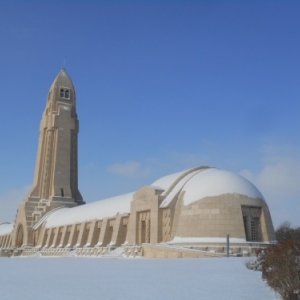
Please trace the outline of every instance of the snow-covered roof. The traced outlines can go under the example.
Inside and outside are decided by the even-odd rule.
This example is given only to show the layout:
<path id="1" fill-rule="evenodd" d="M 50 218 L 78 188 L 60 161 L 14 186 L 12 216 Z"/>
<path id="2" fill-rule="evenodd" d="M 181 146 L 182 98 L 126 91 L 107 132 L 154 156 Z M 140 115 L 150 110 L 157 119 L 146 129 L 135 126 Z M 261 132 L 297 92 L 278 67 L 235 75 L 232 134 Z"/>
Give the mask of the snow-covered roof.
<path id="1" fill-rule="evenodd" d="M 218 169 L 212 168 L 199 172 L 188 181 L 183 187 L 182 192 L 185 192 L 183 201 L 184 205 L 188 205 L 194 202 L 203 198 L 208 197 L 218 196 L 224 194 L 238 194 L 245 195 L 252 198 L 257 198 L 261 199 L 265 202 L 264 198 L 258 189 L 249 181 L 241 176 L 231 172 Z"/>
<path id="2" fill-rule="evenodd" d="M 177 194 L 184 192 L 183 205 L 188 205 L 191 203 L 206 197 L 218 196 L 224 194 L 238 194 L 245 195 L 252 198 L 258 198 L 266 201 L 259 190 L 249 181 L 241 176 L 231 172 L 215 168 L 205 167 L 199 167 L 172 174 L 161 178 L 154 182 L 151 186 L 161 187 L 164 191 L 161 196 L 166 196 L 160 207 L 167 207 L 172 201 Z"/>
<path id="3" fill-rule="evenodd" d="M 225 194 L 238 194 L 245 195 L 251 198 L 258 198 L 265 201 L 263 196 L 253 184 L 241 176 L 231 172 L 214 168 L 202 167 L 199 167 L 176 173 L 163 177 L 152 184 L 151 187 L 157 189 L 164 189 L 162 196 L 166 196 L 160 207 L 167 207 L 178 193 L 184 193 L 183 204 L 188 205 L 203 198 L 217 196 Z M 73 208 L 62 208 L 49 215 L 46 219 L 46 227 L 48 228 L 67 225 L 89 221 L 96 219 L 102 219 L 116 216 L 119 213 L 130 213 L 130 202 L 132 201 L 134 192 L 127 194 L 107 199 L 84 205 Z"/>
<path id="4" fill-rule="evenodd" d="M 13 230 L 14 224 L 6 223 L 2 224 L 0 224 L 0 236 L 3 235 L 5 235 L 11 233 Z"/>
<path id="5" fill-rule="evenodd" d="M 186 170 L 184 171 L 183 171 L 171 174 L 163 177 L 157 180 L 150 185 L 154 187 L 159 187 L 166 191 L 161 195 L 164 195 L 165 193 L 177 179 L 185 173 L 188 171 Z"/>
<path id="6" fill-rule="evenodd" d="M 204 170 L 197 170 L 187 174 L 182 178 L 181 178 L 171 191 L 169 193 L 161 204 L 160 208 L 161 207 L 167 207 L 171 202 L 174 198 L 180 191 L 187 182 L 194 176 L 198 173 Z"/>
<path id="7" fill-rule="evenodd" d="M 134 192 L 126 194 L 111 198 L 72 208 L 63 208 L 58 210 L 49 216 L 46 220 L 46 228 L 68 225 L 73 224 L 89 221 L 96 219 L 102 219 L 116 216 L 119 213 L 130 213 L 130 203 L 132 200 Z"/>

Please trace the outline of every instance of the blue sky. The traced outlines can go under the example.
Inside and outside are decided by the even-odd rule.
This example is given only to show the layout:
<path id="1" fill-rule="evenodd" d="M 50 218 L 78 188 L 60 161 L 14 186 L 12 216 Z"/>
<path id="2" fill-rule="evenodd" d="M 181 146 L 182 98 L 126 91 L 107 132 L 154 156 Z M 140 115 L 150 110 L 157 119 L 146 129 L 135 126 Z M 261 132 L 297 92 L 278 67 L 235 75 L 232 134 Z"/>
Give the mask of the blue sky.
<path id="1" fill-rule="evenodd" d="M 235 172 L 246 177 L 258 187 L 268 202 L 275 227 L 286 220 L 299 227 L 300 195 L 300 142 L 299 138 L 300 88 L 300 3 L 296 1 L 77 1 L 1 1 L 0 6 L 0 166 L 0 221 L 13 221 L 18 204 L 22 201 L 32 183 L 39 135 L 39 124 L 50 86 L 64 64 L 75 86 L 77 97 L 77 110 L 80 122 L 79 149 L 79 186 L 86 203 L 133 191 L 165 175 L 199 165 L 209 165 Z"/>

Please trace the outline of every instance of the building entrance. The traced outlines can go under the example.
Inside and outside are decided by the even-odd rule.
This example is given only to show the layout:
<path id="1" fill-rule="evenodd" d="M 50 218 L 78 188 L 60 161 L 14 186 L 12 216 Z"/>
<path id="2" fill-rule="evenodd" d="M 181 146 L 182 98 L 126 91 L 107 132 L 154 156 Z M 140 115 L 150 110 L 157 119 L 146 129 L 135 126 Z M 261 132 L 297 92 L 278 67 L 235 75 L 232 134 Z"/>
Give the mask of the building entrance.
<path id="1" fill-rule="evenodd" d="M 242 206 L 243 219 L 246 238 L 247 241 L 261 241 L 262 237 L 260 221 L 261 211 L 261 207 L 246 206 Z"/>
<path id="2" fill-rule="evenodd" d="M 151 226 L 150 213 L 150 209 L 149 211 L 139 212 L 138 215 L 138 243 L 139 245 L 143 243 L 150 243 Z"/>

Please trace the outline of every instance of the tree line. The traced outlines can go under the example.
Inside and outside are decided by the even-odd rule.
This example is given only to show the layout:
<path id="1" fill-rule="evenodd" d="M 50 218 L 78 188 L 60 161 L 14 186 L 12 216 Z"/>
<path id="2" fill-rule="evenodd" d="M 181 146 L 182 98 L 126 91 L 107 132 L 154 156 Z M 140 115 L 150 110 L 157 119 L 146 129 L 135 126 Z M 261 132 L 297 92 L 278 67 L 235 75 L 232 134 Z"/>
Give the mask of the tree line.
<path id="1" fill-rule="evenodd" d="M 276 236 L 276 239 L 278 242 L 283 241 L 288 241 L 293 240 L 300 241 L 300 227 L 292 227 L 290 222 L 286 221 L 282 223 L 275 232 Z"/>

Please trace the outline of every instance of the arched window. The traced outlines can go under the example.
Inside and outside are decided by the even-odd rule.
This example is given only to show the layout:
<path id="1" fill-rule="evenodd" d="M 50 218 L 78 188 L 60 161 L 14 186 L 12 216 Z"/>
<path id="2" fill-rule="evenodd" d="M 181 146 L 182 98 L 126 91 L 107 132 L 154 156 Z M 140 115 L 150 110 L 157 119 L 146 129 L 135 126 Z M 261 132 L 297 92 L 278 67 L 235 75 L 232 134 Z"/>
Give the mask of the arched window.
<path id="1" fill-rule="evenodd" d="M 70 94 L 69 90 L 66 90 L 65 93 L 65 98 L 69 99 L 70 98 Z"/>
<path id="2" fill-rule="evenodd" d="M 65 94 L 63 89 L 61 89 L 60 92 L 60 97 L 63 98 L 65 97 Z"/>

